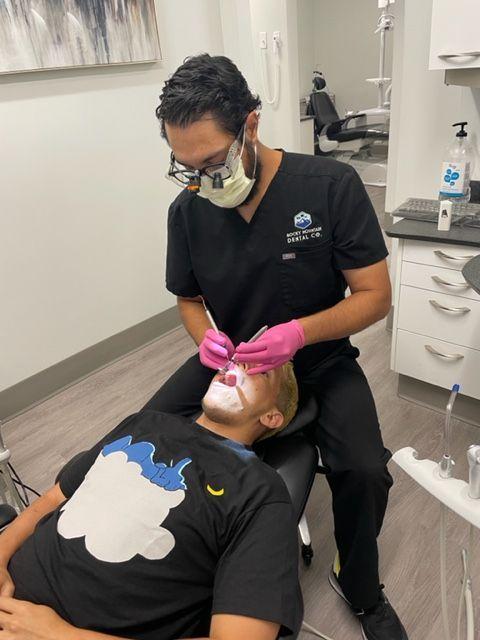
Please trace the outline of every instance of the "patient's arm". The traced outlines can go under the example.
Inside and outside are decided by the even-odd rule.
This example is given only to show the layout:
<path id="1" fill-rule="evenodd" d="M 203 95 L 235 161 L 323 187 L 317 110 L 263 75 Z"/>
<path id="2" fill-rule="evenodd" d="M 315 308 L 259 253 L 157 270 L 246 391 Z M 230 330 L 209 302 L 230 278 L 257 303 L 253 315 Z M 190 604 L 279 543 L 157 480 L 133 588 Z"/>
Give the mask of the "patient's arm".
<path id="1" fill-rule="evenodd" d="M 57 484 L 36 500 L 14 520 L 0 536 L 0 567 L 6 567 L 10 559 L 17 550 L 21 547 L 24 542 L 33 532 L 38 522 L 46 515 L 58 507 L 66 499 L 61 490 L 59 484 Z"/>
<path id="2" fill-rule="evenodd" d="M 11 640 L 72 640 L 120 640 L 118 637 L 86 630 L 79 629 L 67 623 L 50 608 L 10 598 L 0 597 L 0 639 L 5 631 Z M 212 616 L 209 638 L 196 638 L 195 640 L 250 640 L 276 640 L 280 626 L 274 623 L 242 616 L 221 614 Z"/>
<path id="3" fill-rule="evenodd" d="M 245 640 L 246 637 L 252 640 L 275 640 L 279 634 L 280 625 L 276 623 L 240 615 L 217 614 L 212 616 L 209 638 L 213 640 Z"/>

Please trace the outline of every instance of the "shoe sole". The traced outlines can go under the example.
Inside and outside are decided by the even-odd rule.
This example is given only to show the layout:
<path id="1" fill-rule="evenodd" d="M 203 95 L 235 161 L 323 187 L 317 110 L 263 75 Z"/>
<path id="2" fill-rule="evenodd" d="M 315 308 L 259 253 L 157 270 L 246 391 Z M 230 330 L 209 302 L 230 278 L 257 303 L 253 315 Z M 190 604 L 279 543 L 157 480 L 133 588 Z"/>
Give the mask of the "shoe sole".
<path id="1" fill-rule="evenodd" d="M 335 592 L 351 607 L 350 603 L 344 594 L 332 569 L 331 569 L 328 576 L 328 580 L 330 585 Z M 363 640 L 368 640 L 364 632 L 363 627 L 359 621 L 359 623 Z"/>

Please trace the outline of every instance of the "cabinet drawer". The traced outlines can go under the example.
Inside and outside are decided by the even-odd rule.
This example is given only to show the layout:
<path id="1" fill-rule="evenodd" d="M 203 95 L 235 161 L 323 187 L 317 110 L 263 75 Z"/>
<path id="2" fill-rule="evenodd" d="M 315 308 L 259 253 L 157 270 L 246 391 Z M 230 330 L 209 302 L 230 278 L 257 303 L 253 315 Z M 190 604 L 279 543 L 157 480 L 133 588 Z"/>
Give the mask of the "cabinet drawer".
<path id="1" fill-rule="evenodd" d="M 462 394 L 475 398 L 480 399 L 480 351 L 475 350 L 399 329 L 396 336 L 397 344 L 394 371 L 448 389 L 456 383 L 460 384 Z M 432 353 L 427 347 L 438 354 Z"/>
<path id="2" fill-rule="evenodd" d="M 480 247 L 461 245 L 444 244 L 411 240 L 404 241 L 403 258 L 404 261 L 443 267 L 457 270 L 461 270 L 466 263 L 472 258 L 480 254 Z"/>
<path id="3" fill-rule="evenodd" d="M 400 293 L 400 303 L 398 317 L 398 328 L 453 343 L 480 350 L 480 302 L 454 296 L 446 295 L 402 285 Z"/>
<path id="4" fill-rule="evenodd" d="M 401 272 L 401 284 L 441 293 L 447 294 L 479 301 L 480 297 L 465 280 L 461 272 L 434 266 L 403 262 Z"/>
<path id="5" fill-rule="evenodd" d="M 431 32 L 429 70 L 439 70 L 455 68 L 475 68 L 480 67 L 480 35 L 478 27 L 480 20 L 480 8 L 478 0 L 457 0 L 453 3 L 449 0 L 433 0 L 431 23 Z"/>

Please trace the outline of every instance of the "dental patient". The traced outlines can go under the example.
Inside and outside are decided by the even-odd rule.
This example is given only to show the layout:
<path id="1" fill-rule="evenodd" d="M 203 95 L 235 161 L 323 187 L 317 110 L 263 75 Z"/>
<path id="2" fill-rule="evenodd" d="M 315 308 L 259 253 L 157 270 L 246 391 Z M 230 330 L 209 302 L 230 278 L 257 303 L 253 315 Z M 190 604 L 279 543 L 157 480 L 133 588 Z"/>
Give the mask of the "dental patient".
<path id="1" fill-rule="evenodd" d="M 250 445 L 284 428 L 295 414 L 299 395 L 290 362 L 265 374 L 247 375 L 244 366 L 235 366 L 236 387 L 226 386 L 224 374 L 216 374 L 202 402 L 203 412 L 197 420 L 147 410 L 130 416 L 95 446 L 63 467 L 57 484 L 22 513 L 0 537 L 0 640 L 100 640 L 113 637 L 150 640 L 175 640 L 181 638 L 211 638 L 217 640 L 273 640 L 280 635 L 296 634 L 303 616 L 297 572 L 297 534 L 288 492 L 279 475 L 256 456 Z"/>

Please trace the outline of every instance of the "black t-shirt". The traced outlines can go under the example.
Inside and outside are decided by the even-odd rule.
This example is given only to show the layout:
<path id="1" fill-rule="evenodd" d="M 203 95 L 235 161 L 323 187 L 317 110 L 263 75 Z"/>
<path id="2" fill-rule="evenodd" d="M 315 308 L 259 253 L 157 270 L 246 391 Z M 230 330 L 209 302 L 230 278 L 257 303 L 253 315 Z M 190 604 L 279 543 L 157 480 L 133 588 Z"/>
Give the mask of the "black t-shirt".
<path id="1" fill-rule="evenodd" d="M 298 579 L 296 526 L 287 489 L 276 472 L 258 459 L 250 448 L 217 435 L 185 418 L 146 410 L 128 418 L 97 445 L 64 468 L 58 482 L 68 501 L 39 522 L 34 533 L 14 556 L 8 566 L 16 587 L 15 597 L 50 606 L 74 626 L 134 639 L 163 640 L 208 635 L 211 614 L 235 614 L 278 622 L 286 635 L 298 629 L 303 615 Z"/>
<path id="2" fill-rule="evenodd" d="M 236 209 L 225 209 L 184 190 L 172 204 L 169 211 L 166 286 L 174 294 L 184 297 L 204 296 L 211 309 L 220 328 L 237 344 L 248 339 L 263 325 L 272 326 L 329 308 L 344 298 L 346 284 L 342 271 L 371 265 L 384 259 L 388 254 L 375 212 L 360 177 L 351 166 L 328 158 L 283 152 L 280 166 L 250 222 L 246 223 Z M 298 352 L 294 361 L 298 375 L 310 371 L 336 353 L 352 350 L 348 339 L 311 344 Z"/>

